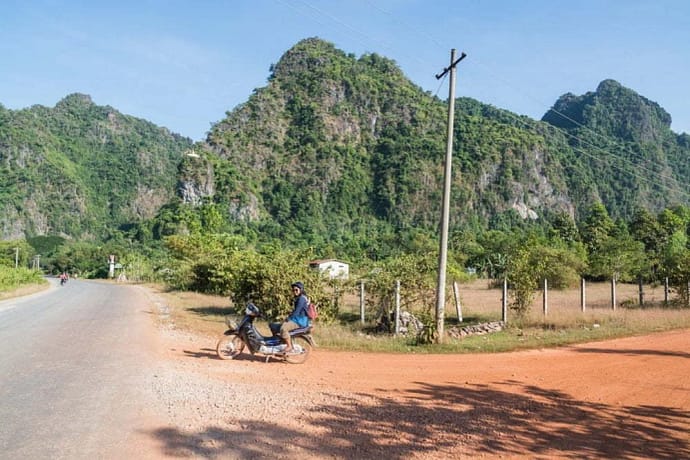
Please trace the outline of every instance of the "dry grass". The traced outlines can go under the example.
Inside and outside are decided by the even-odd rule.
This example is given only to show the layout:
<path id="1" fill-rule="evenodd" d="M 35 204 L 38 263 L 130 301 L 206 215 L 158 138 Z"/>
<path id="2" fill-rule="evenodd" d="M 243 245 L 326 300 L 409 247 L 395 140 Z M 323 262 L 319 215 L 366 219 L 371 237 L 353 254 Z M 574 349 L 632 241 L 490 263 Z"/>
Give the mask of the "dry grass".
<path id="1" fill-rule="evenodd" d="M 149 285 L 148 288 L 152 290 L 159 296 L 164 299 L 169 312 L 169 320 L 176 328 L 210 337 L 219 336 L 224 330 L 224 320 L 225 316 L 234 312 L 228 297 L 208 295 L 193 292 L 179 291 L 169 291 L 158 285 Z"/>
<path id="2" fill-rule="evenodd" d="M 490 288 L 488 280 L 477 280 L 467 284 L 460 285 L 460 298 L 464 317 L 480 316 L 501 319 L 502 290 L 498 288 Z M 579 287 L 562 290 L 549 289 L 547 297 L 547 318 L 551 319 L 577 317 L 582 316 L 580 293 Z M 612 311 L 611 283 L 587 283 L 585 289 L 585 314 L 607 314 Z M 616 297 L 617 311 L 624 305 L 628 307 L 639 307 L 639 290 L 638 285 L 618 283 L 616 287 Z M 662 304 L 664 299 L 663 286 L 644 285 L 643 289 L 645 306 L 658 306 Z M 534 299 L 528 320 L 532 322 L 538 322 L 544 318 L 543 307 L 543 295 L 540 291 Z M 450 317 L 456 313 L 453 306 L 449 312 Z"/>
<path id="3" fill-rule="evenodd" d="M 49 288 L 50 286 L 46 280 L 42 282 L 33 284 L 25 285 L 11 290 L 5 291 L 0 291 L 0 300 L 11 298 L 24 296 L 36 293 L 44 290 Z"/>
<path id="4" fill-rule="evenodd" d="M 664 299 L 663 287 L 644 286 L 645 307 L 638 307 L 638 285 L 617 284 L 617 309 L 611 309 L 611 283 L 589 283 L 586 288 L 586 312 L 581 312 L 579 288 L 559 291 L 551 290 L 548 294 L 548 314 L 544 316 L 542 306 L 542 293 L 538 294 L 528 317 L 519 322 L 509 314 L 508 322 L 511 327 L 504 331 L 490 336 L 478 336 L 457 340 L 447 340 L 443 347 L 425 347 L 414 345 L 414 339 L 367 334 L 359 321 L 359 295 L 353 292 L 345 297 L 340 324 L 318 324 L 314 334 L 320 346 L 329 348 L 366 351 L 470 352 L 477 351 L 497 351 L 554 346 L 682 328 L 690 328 L 690 309 L 660 308 Z M 215 338 L 224 330 L 224 316 L 235 312 L 228 298 L 187 292 L 167 292 L 156 288 L 169 307 L 170 317 L 176 328 Z M 464 321 L 461 325 L 501 319 L 501 289 L 490 288 L 486 279 L 460 285 L 460 296 Z M 446 312 L 447 328 L 459 323 L 450 297 Z M 260 331 L 268 331 L 267 325 L 259 323 Z"/>

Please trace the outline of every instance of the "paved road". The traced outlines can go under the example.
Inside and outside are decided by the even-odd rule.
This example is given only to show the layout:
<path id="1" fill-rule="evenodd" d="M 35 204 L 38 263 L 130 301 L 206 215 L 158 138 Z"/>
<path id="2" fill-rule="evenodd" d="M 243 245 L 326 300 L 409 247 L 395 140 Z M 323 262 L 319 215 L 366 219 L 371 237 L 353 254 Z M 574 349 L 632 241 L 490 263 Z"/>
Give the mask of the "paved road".
<path id="1" fill-rule="evenodd" d="M 151 371 L 149 351 L 154 344 L 152 340 L 149 303 L 143 291 L 133 287 L 74 280 L 61 287 L 52 279 L 52 289 L 27 297 L 0 302 L 0 459 L 41 459 L 122 458 L 146 440 L 142 432 L 149 416 L 142 390 Z"/>

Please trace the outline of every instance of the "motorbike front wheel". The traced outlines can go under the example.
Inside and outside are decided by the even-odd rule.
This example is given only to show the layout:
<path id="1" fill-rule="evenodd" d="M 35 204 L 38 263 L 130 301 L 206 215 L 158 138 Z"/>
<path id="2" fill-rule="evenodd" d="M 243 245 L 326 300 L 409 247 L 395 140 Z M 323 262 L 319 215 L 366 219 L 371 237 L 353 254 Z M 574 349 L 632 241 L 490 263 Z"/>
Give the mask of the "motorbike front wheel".
<path id="1" fill-rule="evenodd" d="M 220 359 L 226 360 L 230 360 L 235 358 L 241 354 L 245 346 L 245 344 L 239 336 L 235 335 L 223 335 L 219 340 L 216 347 L 217 354 Z"/>
<path id="2" fill-rule="evenodd" d="M 300 364 L 305 362 L 311 353 L 312 347 L 311 343 L 305 338 L 300 336 L 301 337 L 292 337 L 292 343 L 294 351 L 285 355 L 285 361 L 292 364 Z"/>

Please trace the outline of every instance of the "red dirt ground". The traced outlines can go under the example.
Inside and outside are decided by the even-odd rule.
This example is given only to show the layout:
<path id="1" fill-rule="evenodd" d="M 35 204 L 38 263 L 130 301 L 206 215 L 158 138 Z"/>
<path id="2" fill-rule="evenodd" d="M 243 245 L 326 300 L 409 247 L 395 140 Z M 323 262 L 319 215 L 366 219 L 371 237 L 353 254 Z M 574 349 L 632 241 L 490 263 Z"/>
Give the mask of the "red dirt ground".
<path id="1" fill-rule="evenodd" d="M 281 414 L 280 419 L 295 430 L 283 432 L 282 422 L 241 425 L 246 429 L 261 427 L 263 434 L 282 437 L 297 445 L 286 454 L 275 453 L 274 458 L 512 458 L 690 458 L 690 330 L 686 330 L 552 349 L 500 354 L 450 355 L 402 355 L 335 352 L 316 349 L 306 364 L 294 366 L 246 356 L 233 361 L 215 360 L 212 343 L 194 342 L 167 343 L 170 360 L 204 367 L 207 376 L 229 386 L 251 384 L 258 393 L 289 396 L 295 388 L 313 387 L 311 400 L 304 403 L 304 409 Z M 236 457 L 262 457 L 260 449 Z M 253 439 L 257 447 L 266 441 L 257 433 Z M 225 438 L 234 436 L 235 431 L 225 431 Z"/>

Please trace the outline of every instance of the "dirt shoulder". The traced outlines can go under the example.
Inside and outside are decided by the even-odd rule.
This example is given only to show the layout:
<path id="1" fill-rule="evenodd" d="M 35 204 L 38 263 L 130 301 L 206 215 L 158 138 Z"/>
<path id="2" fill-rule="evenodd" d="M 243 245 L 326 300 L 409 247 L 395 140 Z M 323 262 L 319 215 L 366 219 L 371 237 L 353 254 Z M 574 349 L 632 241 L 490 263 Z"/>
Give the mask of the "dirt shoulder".
<path id="1" fill-rule="evenodd" d="M 421 459 L 482 457 L 553 458 L 690 458 L 690 329 L 556 349 L 499 354 L 449 355 L 370 354 L 316 350 L 304 365 L 291 365 L 244 355 L 233 361 L 221 361 L 215 357 L 215 338 L 190 335 L 162 325 L 160 329 L 164 346 L 162 360 L 165 364 L 152 386 L 171 426 L 151 433 L 165 456 L 220 458 L 417 458 Z"/>

